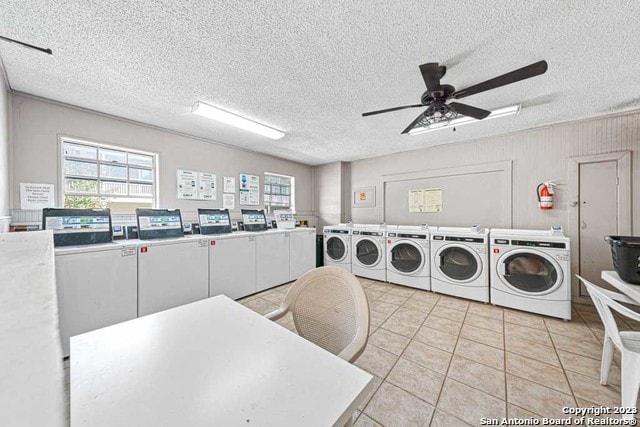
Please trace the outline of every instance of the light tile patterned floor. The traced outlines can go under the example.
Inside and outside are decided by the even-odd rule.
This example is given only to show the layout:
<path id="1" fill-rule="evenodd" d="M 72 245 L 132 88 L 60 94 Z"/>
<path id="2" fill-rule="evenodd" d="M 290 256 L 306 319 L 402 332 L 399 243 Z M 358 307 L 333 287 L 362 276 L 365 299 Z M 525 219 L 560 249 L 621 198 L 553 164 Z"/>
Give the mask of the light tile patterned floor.
<path id="1" fill-rule="evenodd" d="M 452 426 L 479 425 L 481 418 L 516 418 L 568 417 L 561 412 L 563 407 L 620 406 L 620 357 L 616 354 L 607 387 L 599 384 L 600 359 L 604 329 L 593 306 L 574 303 L 570 322 L 366 279 L 360 279 L 369 299 L 371 318 L 371 335 L 366 349 L 355 364 L 374 375 L 375 388 L 356 412 L 356 426 Z M 266 314 L 276 309 L 286 294 L 290 283 L 241 300 L 244 305 L 261 314 Z M 640 329 L 640 324 L 619 319 L 621 330 Z M 291 318 L 287 316 L 277 322 L 294 331 Z"/>

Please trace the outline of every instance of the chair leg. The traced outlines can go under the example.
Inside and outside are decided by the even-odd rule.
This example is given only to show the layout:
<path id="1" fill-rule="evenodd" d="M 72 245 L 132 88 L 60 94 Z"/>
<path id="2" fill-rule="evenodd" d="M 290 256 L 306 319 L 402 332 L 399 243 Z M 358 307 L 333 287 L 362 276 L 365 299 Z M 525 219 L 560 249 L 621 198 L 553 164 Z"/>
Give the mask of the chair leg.
<path id="1" fill-rule="evenodd" d="M 351 416 L 348 420 L 345 425 L 345 427 L 353 427 L 353 416 Z"/>
<path id="2" fill-rule="evenodd" d="M 635 408 L 638 396 L 640 385 L 640 354 L 635 353 L 622 349 L 621 389 L 622 387 L 621 406 L 625 408 Z M 622 419 L 632 419 L 636 416 L 633 414 L 624 414 Z"/>
<path id="3" fill-rule="evenodd" d="M 600 385 L 607 385 L 608 380 L 608 376 L 611 368 L 613 357 L 614 350 L 614 346 L 612 340 L 605 334 L 604 344 L 603 348 L 601 364 L 601 368 Z"/>

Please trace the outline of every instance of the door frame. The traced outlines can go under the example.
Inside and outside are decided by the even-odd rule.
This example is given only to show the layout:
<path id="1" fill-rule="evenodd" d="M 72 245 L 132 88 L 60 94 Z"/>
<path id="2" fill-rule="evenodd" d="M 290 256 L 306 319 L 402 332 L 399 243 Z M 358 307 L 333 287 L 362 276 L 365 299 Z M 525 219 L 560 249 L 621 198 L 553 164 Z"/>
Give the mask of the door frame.
<path id="1" fill-rule="evenodd" d="M 579 273 L 580 261 L 580 243 L 579 204 L 580 196 L 579 192 L 580 172 L 580 165 L 584 164 L 616 161 L 618 183 L 617 192 L 618 208 L 617 212 L 618 226 L 619 233 L 623 235 L 630 235 L 632 231 L 632 213 L 631 186 L 632 182 L 631 171 L 631 151 L 626 150 L 607 153 L 569 158 L 569 189 L 570 199 L 568 212 L 569 236 L 575 244 L 571 253 L 571 267 L 572 299 L 577 302 L 590 302 L 588 295 L 580 295 L 580 289 L 581 285 L 575 275 Z"/>

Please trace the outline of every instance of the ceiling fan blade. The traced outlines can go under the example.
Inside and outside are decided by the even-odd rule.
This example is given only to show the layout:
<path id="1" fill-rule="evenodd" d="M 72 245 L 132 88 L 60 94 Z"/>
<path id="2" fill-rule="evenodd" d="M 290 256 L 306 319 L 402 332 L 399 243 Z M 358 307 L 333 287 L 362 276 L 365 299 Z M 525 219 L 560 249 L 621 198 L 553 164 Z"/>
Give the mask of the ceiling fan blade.
<path id="1" fill-rule="evenodd" d="M 440 86 L 440 79 L 444 76 L 446 72 L 446 66 L 441 66 L 437 63 L 427 63 L 419 66 L 423 79 L 429 91 L 433 91 L 437 90 Z"/>
<path id="2" fill-rule="evenodd" d="M 455 92 L 451 96 L 451 98 L 458 99 L 496 88 L 510 84 L 536 76 L 543 74 L 547 71 L 548 65 L 546 61 L 543 60 L 505 74 L 486 81 Z"/>
<path id="3" fill-rule="evenodd" d="M 401 133 L 404 134 L 405 134 L 412 130 L 423 118 L 426 112 L 426 111 L 422 113 Z"/>
<path id="4" fill-rule="evenodd" d="M 374 111 L 363 113 L 362 114 L 363 117 L 383 113 L 395 111 L 405 109 L 419 107 L 423 107 L 423 105 L 421 104 L 417 104 L 415 105 L 410 105 L 397 107 L 381 110 Z"/>
<path id="5" fill-rule="evenodd" d="M 457 113 L 474 118 L 474 119 L 481 120 L 487 117 L 492 113 L 489 111 L 475 107 L 465 104 L 454 102 L 447 104 L 454 109 Z"/>

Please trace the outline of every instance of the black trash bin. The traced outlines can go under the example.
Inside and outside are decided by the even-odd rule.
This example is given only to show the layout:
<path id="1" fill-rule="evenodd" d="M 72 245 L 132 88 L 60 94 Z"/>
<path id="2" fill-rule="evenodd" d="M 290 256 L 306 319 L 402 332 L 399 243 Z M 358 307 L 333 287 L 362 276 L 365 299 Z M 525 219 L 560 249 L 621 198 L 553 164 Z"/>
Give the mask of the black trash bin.
<path id="1" fill-rule="evenodd" d="M 323 235 L 316 235 L 316 267 L 320 267 L 324 265 L 323 260 Z"/>
<path id="2" fill-rule="evenodd" d="M 606 236 L 605 240 L 610 244 L 614 268 L 619 275 L 624 281 L 635 284 L 640 284 L 640 237 L 628 236 Z"/>

